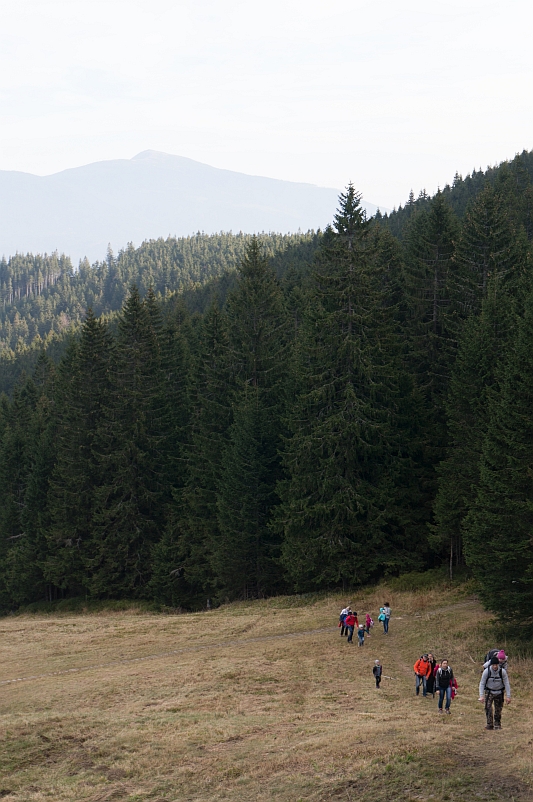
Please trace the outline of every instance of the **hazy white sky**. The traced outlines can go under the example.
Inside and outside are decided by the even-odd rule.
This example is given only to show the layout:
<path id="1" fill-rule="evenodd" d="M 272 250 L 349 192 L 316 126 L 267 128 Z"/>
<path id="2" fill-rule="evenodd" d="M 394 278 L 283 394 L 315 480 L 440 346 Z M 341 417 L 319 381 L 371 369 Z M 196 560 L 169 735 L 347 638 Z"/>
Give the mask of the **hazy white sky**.
<path id="1" fill-rule="evenodd" d="M 0 168 L 45 174 L 97 160 L 130 157 L 145 149 L 161 150 L 238 171 L 341 188 L 351 179 L 369 201 L 391 207 L 405 200 L 411 187 L 430 191 L 452 179 L 456 168 L 462 173 L 500 161 L 533 146 L 533 5 L 526 0 L 379 0 L 272 0 L 262 3 L 223 0 L 0 0 Z"/>

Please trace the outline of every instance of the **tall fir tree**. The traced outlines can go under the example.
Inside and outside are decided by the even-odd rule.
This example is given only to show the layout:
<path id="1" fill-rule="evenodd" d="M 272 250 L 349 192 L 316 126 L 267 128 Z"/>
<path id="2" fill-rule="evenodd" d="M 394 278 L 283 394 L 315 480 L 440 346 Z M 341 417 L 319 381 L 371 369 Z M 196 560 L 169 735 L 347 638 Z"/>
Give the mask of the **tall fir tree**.
<path id="1" fill-rule="evenodd" d="M 254 236 L 239 269 L 238 284 L 227 300 L 229 370 L 233 380 L 229 396 L 235 411 L 229 444 L 223 460 L 217 496 L 219 534 L 214 531 L 209 548 L 211 562 L 220 597 L 237 596 L 242 592 L 266 594 L 280 587 L 279 578 L 271 568 L 280 544 L 278 535 L 274 536 L 268 526 L 277 483 L 282 473 L 277 453 L 281 443 L 282 425 L 281 420 L 286 404 L 287 376 L 290 342 L 290 321 L 280 286 L 258 240 Z M 248 555 L 246 582 L 241 581 L 225 568 L 237 553 Z M 252 541 L 248 528 L 241 529 L 245 510 L 255 510 L 255 521 L 260 528 Z M 246 476 L 246 488 L 241 484 L 242 496 L 234 497 L 237 475 Z M 240 523 L 235 504 L 241 507 Z M 251 452 L 246 454 L 245 443 L 249 444 Z"/>
<path id="2" fill-rule="evenodd" d="M 450 575 L 453 576 L 454 567 L 463 562 L 463 524 L 476 496 L 479 483 L 479 467 L 483 440 L 487 434 L 488 414 L 488 394 L 495 381 L 495 374 L 499 358 L 513 332 L 514 318 L 514 305 L 511 298 L 504 292 L 498 292 L 498 281 L 491 282 L 479 316 L 472 315 L 464 325 L 459 343 L 457 358 L 450 382 L 449 396 L 446 402 L 448 434 L 449 439 L 446 458 L 437 466 L 438 489 L 435 501 L 435 517 L 431 539 L 436 552 L 448 556 Z"/>
<path id="3" fill-rule="evenodd" d="M 162 448 L 162 431 L 165 412 L 160 395 L 161 365 L 159 345 L 150 310 L 142 300 L 136 287 L 132 287 L 119 320 L 115 364 L 112 372 L 109 398 L 98 433 L 94 448 L 104 473 L 104 479 L 97 491 L 95 519 L 95 548 L 89 564 L 89 591 L 97 596 L 144 596 L 151 574 L 151 553 L 164 528 L 165 517 Z"/>
<path id="4" fill-rule="evenodd" d="M 51 520 L 48 534 L 49 546 L 46 564 L 46 576 L 57 586 L 73 595 L 86 594 L 91 580 L 91 562 L 99 545 L 95 534 L 97 503 L 97 495 L 104 482 L 104 469 L 96 449 L 98 433 L 111 400 L 111 375 L 113 356 L 113 343 L 105 322 L 96 318 L 90 308 L 77 343 L 73 346 L 60 365 L 57 384 L 55 409 L 57 458 L 50 480 L 49 503 Z"/>
<path id="5" fill-rule="evenodd" d="M 533 629 L 533 545 L 531 537 L 531 523 L 533 519 L 533 482 L 532 478 L 533 420 L 531 414 L 533 403 L 533 292 L 526 299 L 524 312 L 518 320 L 516 338 L 507 349 L 499 372 L 498 381 L 489 394 L 488 424 L 482 448 L 477 495 L 465 521 L 464 532 L 466 558 L 478 582 L 480 596 L 486 608 L 498 614 L 500 619 L 524 628 L 531 633 Z"/>
<path id="6" fill-rule="evenodd" d="M 527 284 L 527 249 L 523 232 L 516 233 L 503 198 L 494 188 L 487 186 L 480 194 L 467 214 L 456 249 L 454 277 L 451 290 L 455 328 L 458 338 L 458 355 L 453 370 L 446 404 L 448 435 L 447 455 L 437 467 L 438 487 L 435 503 L 435 524 L 433 528 L 433 543 L 448 552 L 451 574 L 455 563 L 462 562 L 462 525 L 477 493 L 482 444 L 487 430 L 487 394 L 495 380 L 495 373 L 499 358 L 514 334 L 516 314 L 520 310 L 524 288 Z"/>
<path id="7" fill-rule="evenodd" d="M 472 314 L 479 314 L 482 301 L 486 296 L 490 279 L 496 280 L 499 286 L 516 283 L 525 264 L 527 245 L 527 240 L 524 234 L 517 231 L 509 213 L 509 204 L 504 196 L 488 184 L 467 211 L 456 246 L 449 282 L 451 315 L 456 333 L 460 331 L 461 323 Z"/>
<path id="8" fill-rule="evenodd" d="M 212 542 L 211 564 L 216 580 L 219 596 L 230 598 L 262 597 L 280 590 L 283 586 L 277 562 L 279 554 L 279 539 L 270 526 L 272 512 L 278 500 L 276 493 L 276 482 L 279 477 L 278 439 L 273 428 L 273 418 L 262 405 L 264 396 L 257 387 L 245 386 L 234 411 L 234 421 L 229 433 L 229 441 L 224 452 L 221 468 L 221 478 L 217 497 L 219 534 Z"/>
<path id="9" fill-rule="evenodd" d="M 398 392 L 398 351 L 395 336 L 393 303 L 388 293 L 359 195 L 351 184 L 340 198 L 340 207 L 334 221 L 335 230 L 327 229 L 314 273 L 314 289 L 298 345 L 300 393 L 288 418 L 292 436 L 287 440 L 283 459 L 288 478 L 279 485 L 282 502 L 275 519 L 284 536 L 282 562 L 289 578 L 297 590 L 360 582 L 378 573 L 380 567 L 400 568 L 409 550 L 404 531 L 399 539 L 394 524 L 398 512 L 394 487 L 401 468 L 394 410 Z"/>
<path id="10" fill-rule="evenodd" d="M 13 576 L 9 568 L 10 552 L 17 547 L 18 541 L 26 538 L 22 515 L 25 505 L 27 488 L 31 475 L 32 437 L 35 411 L 39 395 L 34 382 L 26 377 L 15 389 L 12 401 L 5 408 L 5 417 L 4 430 L 0 449 L 0 602 L 5 606 L 11 605 L 15 600 L 13 596 Z"/>
<path id="11" fill-rule="evenodd" d="M 37 392 L 37 398 L 30 424 L 27 444 L 28 474 L 20 516 L 22 536 L 13 540 L 6 563 L 4 577 L 11 602 L 17 605 L 47 599 L 52 600 L 59 590 L 46 581 L 44 570 L 47 553 L 47 534 L 50 522 L 49 488 L 56 457 L 56 448 L 54 402 L 55 368 L 43 351 L 39 356 L 32 378 Z"/>

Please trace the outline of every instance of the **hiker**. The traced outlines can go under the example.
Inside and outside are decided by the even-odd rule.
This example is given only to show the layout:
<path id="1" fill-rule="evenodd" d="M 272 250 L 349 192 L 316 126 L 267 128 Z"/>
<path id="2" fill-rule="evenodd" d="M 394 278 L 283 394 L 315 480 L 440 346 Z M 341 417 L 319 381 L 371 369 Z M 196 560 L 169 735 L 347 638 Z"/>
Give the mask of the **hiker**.
<path id="1" fill-rule="evenodd" d="M 370 629 L 374 626 L 374 622 L 369 613 L 367 613 L 366 616 L 365 620 L 365 624 L 366 634 L 370 636 Z"/>
<path id="2" fill-rule="evenodd" d="M 382 668 L 381 664 L 379 660 L 375 660 L 375 663 L 373 669 L 373 675 L 375 679 L 377 689 L 380 689 L 380 685 L 382 676 Z"/>
<path id="3" fill-rule="evenodd" d="M 504 701 L 504 689 L 506 693 L 506 702 L 508 705 L 511 701 L 511 691 L 507 671 L 501 667 L 497 655 L 492 658 L 490 666 L 483 671 L 479 687 L 479 701 L 485 702 L 486 721 L 487 721 L 485 729 L 490 730 L 501 730 L 501 717 Z"/>
<path id="4" fill-rule="evenodd" d="M 383 613 L 385 617 L 383 621 L 384 634 L 388 634 L 389 627 L 389 623 L 391 616 L 391 610 L 389 602 L 385 602 L 383 606 Z"/>
<path id="5" fill-rule="evenodd" d="M 427 693 L 432 695 L 433 699 L 435 696 L 435 674 L 437 667 L 437 662 L 434 657 L 430 652 L 428 655 L 428 662 L 430 663 L 431 669 L 430 673 L 427 678 L 426 685 L 426 689 Z"/>
<path id="6" fill-rule="evenodd" d="M 354 628 L 357 623 L 357 618 L 356 614 L 351 611 L 345 616 L 345 626 L 347 630 L 348 636 L 347 642 L 352 644 L 353 640 L 353 636 Z"/>
<path id="7" fill-rule="evenodd" d="M 445 710 L 446 714 L 450 714 L 450 707 L 452 695 L 452 688 L 451 684 L 454 678 L 453 671 L 449 665 L 448 660 L 444 659 L 441 663 L 436 672 L 435 679 L 436 688 L 439 692 L 439 700 L 438 705 L 439 713 L 443 714 L 443 705 L 444 697 L 446 697 L 446 701 Z"/>
<path id="8" fill-rule="evenodd" d="M 423 693 L 423 697 L 427 697 L 427 685 L 428 677 L 431 675 L 432 667 L 429 661 L 429 655 L 426 653 L 417 660 L 414 665 L 414 670 L 416 679 L 415 688 L 415 694 L 419 696 L 420 685 L 422 685 Z"/>
<path id="9" fill-rule="evenodd" d="M 349 604 L 341 611 L 339 618 L 339 625 L 341 628 L 341 632 L 340 634 L 342 638 L 347 633 L 347 629 L 345 625 L 345 619 L 347 615 L 351 612 Z"/>
<path id="10" fill-rule="evenodd" d="M 498 659 L 499 666 L 507 671 L 508 669 L 508 658 L 504 650 L 492 649 L 486 654 L 483 669 L 486 669 L 490 667 L 492 659 L 495 655 Z"/>
<path id="11" fill-rule="evenodd" d="M 359 624 L 361 625 L 358 625 L 358 645 L 360 646 L 364 646 L 365 632 L 365 628 L 363 624 Z"/>

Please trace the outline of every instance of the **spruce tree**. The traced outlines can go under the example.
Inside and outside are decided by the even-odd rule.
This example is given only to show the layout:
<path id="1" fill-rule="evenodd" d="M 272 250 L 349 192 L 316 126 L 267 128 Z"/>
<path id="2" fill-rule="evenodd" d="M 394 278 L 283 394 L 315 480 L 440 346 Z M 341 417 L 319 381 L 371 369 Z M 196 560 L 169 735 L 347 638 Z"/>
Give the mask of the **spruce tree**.
<path id="1" fill-rule="evenodd" d="M 464 526 L 465 555 L 478 582 L 480 596 L 487 609 L 497 613 L 501 620 L 521 626 L 531 632 L 533 628 L 533 548 L 531 533 L 533 488 L 531 470 L 531 456 L 533 445 L 533 420 L 531 414 L 533 403 L 533 293 L 526 300 L 524 313 L 518 321 L 516 339 L 506 351 L 496 386 L 489 392 L 489 409 L 487 431 L 483 441 L 477 494 Z"/>
<path id="2" fill-rule="evenodd" d="M 433 467 L 444 459 L 447 441 L 445 403 L 456 350 L 456 328 L 451 303 L 451 289 L 455 244 L 459 231 L 459 224 L 444 195 L 440 192 L 420 211 L 413 215 L 406 232 L 405 265 L 402 306 L 405 310 L 404 336 L 408 345 L 404 361 L 405 366 L 414 379 L 424 401 L 423 416 L 426 435 L 422 457 L 424 490 L 431 508 L 436 494 L 436 476 Z"/>
<path id="3" fill-rule="evenodd" d="M 455 244 L 459 231 L 458 222 L 443 194 L 439 191 L 431 202 L 429 208 L 413 216 L 406 236 L 406 266 L 405 291 L 412 327 L 411 360 L 422 384 L 426 385 L 432 403 L 440 404 L 444 398 L 453 358 L 449 324 L 450 310 L 450 286 Z"/>
<path id="4" fill-rule="evenodd" d="M 228 336 L 228 365 L 232 380 L 230 396 L 234 410 L 234 419 L 229 443 L 222 462 L 217 496 L 219 536 L 214 529 L 210 546 L 211 564 L 220 597 L 234 596 L 240 593 L 263 595 L 279 587 L 279 579 L 272 570 L 272 561 L 279 546 L 279 536 L 273 535 L 267 526 L 275 496 L 275 486 L 281 475 L 280 461 L 277 452 L 281 444 L 282 420 L 286 403 L 286 388 L 290 335 L 290 324 L 281 289 L 267 258 L 263 254 L 259 241 L 254 236 L 239 269 L 238 282 L 227 302 Z M 232 554 L 246 554 L 246 580 L 233 577 L 226 567 L 232 563 Z M 239 529 L 239 514 L 235 506 L 241 506 L 240 521 L 244 520 L 246 511 L 253 512 L 255 523 L 259 528 L 251 541 L 249 527 Z M 239 498 L 234 495 L 238 475 L 246 477 L 247 489 Z M 246 453 L 245 443 L 250 446 L 250 454 Z"/>
<path id="5" fill-rule="evenodd" d="M 472 315 L 465 324 L 460 338 L 457 358 L 451 378 L 449 394 L 446 405 L 448 434 L 449 439 L 446 458 L 437 466 L 438 490 L 435 502 L 435 517 L 431 540 L 436 551 L 449 559 L 450 573 L 453 577 L 453 566 L 462 563 L 462 536 L 463 524 L 476 496 L 479 482 L 479 467 L 483 441 L 487 433 L 488 417 L 488 394 L 495 381 L 495 374 L 499 358 L 507 343 L 512 336 L 514 320 L 514 306 L 511 299 L 505 292 L 498 292 L 498 282 L 489 282 L 489 291 L 483 303 L 481 314 L 477 316 Z"/>
<path id="6" fill-rule="evenodd" d="M 478 314 L 481 308 L 482 299 L 486 297 L 490 278 L 498 281 L 499 286 L 516 283 L 524 264 L 527 244 L 524 239 L 518 235 L 508 211 L 509 205 L 505 198 L 488 184 L 477 197 L 471 208 L 467 211 L 457 243 L 449 282 L 450 290 L 451 312 L 454 317 L 455 330 L 460 331 L 461 321 L 466 319 L 470 314 Z"/>
<path id="7" fill-rule="evenodd" d="M 170 562 L 174 569 L 181 566 L 173 583 L 176 593 L 181 593 L 181 598 L 198 605 L 215 592 L 214 573 L 211 563 L 211 553 L 221 539 L 218 516 L 217 495 L 220 488 L 223 455 L 228 441 L 228 433 L 233 417 L 230 394 L 232 386 L 229 365 L 228 325 L 226 316 L 219 308 L 216 299 L 208 309 L 202 324 L 194 380 L 195 393 L 192 402 L 190 440 L 185 453 L 187 479 L 182 492 L 175 494 L 176 502 L 173 521 L 169 523 L 164 539 L 174 546 L 174 560 Z"/>
<path id="8" fill-rule="evenodd" d="M 89 563 L 90 575 L 88 582 L 91 593 L 101 596 L 136 596 L 145 594 L 151 571 L 151 550 L 163 532 L 165 516 L 162 447 L 162 430 L 165 411 L 162 406 L 160 389 L 161 373 L 160 350 L 150 311 L 141 299 L 137 288 L 133 286 L 119 319 L 115 362 L 111 376 L 109 400 L 99 427 L 94 448 L 104 474 L 101 486 L 97 488 L 94 551 Z"/>
<path id="9" fill-rule="evenodd" d="M 74 595 L 86 593 L 90 582 L 91 562 L 98 547 L 95 534 L 97 503 L 97 495 L 104 482 L 104 470 L 96 447 L 99 430 L 103 423 L 105 412 L 111 401 L 111 375 L 113 352 L 112 340 L 105 322 L 96 318 L 90 308 L 79 337 L 60 365 L 57 383 L 55 410 L 57 459 L 50 481 L 49 501 L 51 521 L 48 535 L 49 551 L 46 563 L 46 575 L 56 585 Z"/>
<path id="10" fill-rule="evenodd" d="M 276 515 L 276 524 L 284 534 L 282 563 L 295 588 L 301 590 L 362 581 L 376 575 L 385 566 L 395 569 L 404 563 L 409 547 L 403 531 L 400 538 L 395 524 L 398 514 L 395 484 L 402 468 L 395 417 L 399 366 L 393 307 L 370 233 L 370 226 L 361 207 L 361 196 L 350 185 L 340 198 L 340 208 L 334 220 L 334 229 L 327 229 L 314 272 L 312 298 L 298 341 L 300 394 L 289 416 L 291 435 L 286 444 L 283 461 L 289 477 L 278 486 L 283 502 Z"/>
<path id="11" fill-rule="evenodd" d="M 229 442 L 224 453 L 218 496 L 218 520 L 220 535 L 211 541 L 211 563 L 220 595 L 232 598 L 262 597 L 279 589 L 282 585 L 276 560 L 279 554 L 279 539 L 269 525 L 273 508 L 278 501 L 275 490 L 276 481 L 279 477 L 278 442 L 271 415 L 262 406 L 263 396 L 257 387 L 245 387 L 235 408 L 235 418 L 229 434 Z"/>
<path id="12" fill-rule="evenodd" d="M 38 400 L 38 390 L 31 379 L 25 379 L 15 389 L 12 401 L 5 408 L 5 419 L 3 435 L 0 447 L 0 567 L 0 603 L 4 608 L 18 601 L 16 581 L 9 568 L 10 552 L 17 547 L 19 541 L 26 538 L 22 514 L 25 506 L 26 494 L 31 472 L 32 439 L 35 410 Z"/>
<path id="13" fill-rule="evenodd" d="M 487 393 L 495 380 L 495 372 L 499 357 L 513 335 L 516 312 L 520 309 L 523 288 L 527 283 L 527 259 L 524 237 L 516 234 L 502 197 L 488 185 L 479 195 L 466 217 L 454 257 L 455 267 L 451 286 L 455 331 L 459 338 L 457 361 L 453 369 L 446 406 L 449 441 L 445 458 L 438 467 L 438 490 L 435 502 L 435 525 L 433 529 L 433 542 L 437 548 L 447 550 L 450 562 L 450 573 L 462 559 L 462 525 L 477 493 L 481 450 L 487 424 Z"/>

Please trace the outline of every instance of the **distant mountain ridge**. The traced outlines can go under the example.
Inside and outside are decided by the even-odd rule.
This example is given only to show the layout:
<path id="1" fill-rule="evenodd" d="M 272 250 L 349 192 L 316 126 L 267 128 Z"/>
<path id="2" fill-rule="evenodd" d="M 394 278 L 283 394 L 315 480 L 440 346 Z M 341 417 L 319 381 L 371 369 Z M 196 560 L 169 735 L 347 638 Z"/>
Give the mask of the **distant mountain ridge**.
<path id="1" fill-rule="evenodd" d="M 44 176 L 12 171 L 0 171 L 0 254 L 58 252 L 70 255 L 74 264 L 85 256 L 91 261 L 103 259 L 109 242 L 116 251 L 131 242 L 139 245 L 146 240 L 170 235 L 185 236 L 200 231 L 207 233 L 226 231 L 251 233 L 264 231 L 293 232 L 325 227 L 332 220 L 337 204 L 339 190 L 245 174 L 217 168 L 186 158 L 149 150 L 129 159 L 102 161 Z M 378 207 L 365 202 L 367 213 L 372 216 Z"/>

